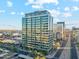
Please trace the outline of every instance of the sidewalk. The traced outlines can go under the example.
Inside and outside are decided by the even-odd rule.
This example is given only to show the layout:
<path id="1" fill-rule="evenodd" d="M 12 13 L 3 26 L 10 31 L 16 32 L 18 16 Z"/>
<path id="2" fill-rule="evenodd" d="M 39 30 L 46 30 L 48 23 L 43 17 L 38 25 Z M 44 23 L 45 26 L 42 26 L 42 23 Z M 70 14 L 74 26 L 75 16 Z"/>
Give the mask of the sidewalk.
<path id="1" fill-rule="evenodd" d="M 71 50 L 70 45 L 70 38 L 69 38 L 67 43 L 65 48 L 64 46 L 62 49 L 64 49 L 59 59 L 70 59 L 70 48 Z"/>
<path id="2" fill-rule="evenodd" d="M 46 58 L 50 59 L 54 57 L 54 56 L 57 52 L 58 50 L 54 51 L 52 51 L 54 52 L 46 56 Z"/>

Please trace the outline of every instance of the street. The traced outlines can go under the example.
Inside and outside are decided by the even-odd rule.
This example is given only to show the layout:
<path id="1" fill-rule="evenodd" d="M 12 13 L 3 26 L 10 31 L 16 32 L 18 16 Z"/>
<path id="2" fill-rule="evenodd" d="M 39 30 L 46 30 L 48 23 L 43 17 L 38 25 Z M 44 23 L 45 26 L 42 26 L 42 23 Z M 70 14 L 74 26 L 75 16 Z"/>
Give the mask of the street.
<path id="1" fill-rule="evenodd" d="M 75 40 L 73 38 L 71 41 L 71 49 L 72 47 L 71 52 L 71 59 L 78 59 L 78 57 L 76 49 Z"/>
<path id="2" fill-rule="evenodd" d="M 64 49 L 62 49 L 60 48 L 55 55 L 54 58 L 51 59 L 59 59 L 59 58 L 62 53 Z M 64 41 L 63 40 L 62 47 L 66 47 L 65 46 L 67 42 L 68 41 Z"/>
<path id="3" fill-rule="evenodd" d="M 70 45 L 71 41 L 70 43 L 71 38 L 70 35 L 69 35 L 67 43 L 65 47 L 61 49 L 64 49 L 60 57 L 58 58 L 61 59 L 70 59 L 70 51 L 71 47 L 70 49 L 71 43 Z"/>
<path id="4" fill-rule="evenodd" d="M 79 59 L 77 53 L 76 49 L 75 40 L 73 39 L 72 38 L 70 34 L 67 41 L 63 41 L 62 46 L 56 53 L 53 58 L 48 58 L 51 59 Z"/>

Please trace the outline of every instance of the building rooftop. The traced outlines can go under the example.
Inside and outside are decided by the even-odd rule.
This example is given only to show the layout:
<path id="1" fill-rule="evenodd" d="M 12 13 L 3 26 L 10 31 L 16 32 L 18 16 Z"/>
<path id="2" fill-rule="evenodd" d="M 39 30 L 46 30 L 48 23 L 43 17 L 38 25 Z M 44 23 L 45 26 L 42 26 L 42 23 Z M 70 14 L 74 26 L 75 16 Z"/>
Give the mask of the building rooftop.
<path id="1" fill-rule="evenodd" d="M 26 13 L 25 16 L 30 16 L 43 14 L 47 14 L 50 13 L 46 10 L 41 10 L 43 11 L 37 11 Z"/>

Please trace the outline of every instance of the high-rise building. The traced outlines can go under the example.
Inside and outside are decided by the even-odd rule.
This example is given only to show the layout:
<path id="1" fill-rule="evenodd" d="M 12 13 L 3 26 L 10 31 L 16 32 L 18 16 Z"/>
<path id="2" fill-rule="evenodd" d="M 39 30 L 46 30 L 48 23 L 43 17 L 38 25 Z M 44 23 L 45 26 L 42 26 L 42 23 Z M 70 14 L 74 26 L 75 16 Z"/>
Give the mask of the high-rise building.
<path id="1" fill-rule="evenodd" d="M 65 22 L 57 22 L 58 26 L 57 28 L 59 33 L 60 32 L 62 35 L 62 39 L 64 39 L 64 32 L 65 26 Z"/>
<path id="2" fill-rule="evenodd" d="M 61 36 L 62 32 L 61 34 L 62 30 L 61 31 L 62 27 L 61 29 L 59 24 L 55 24 L 54 23 L 53 28 L 54 40 L 61 40 L 62 38 L 62 34 Z"/>
<path id="3" fill-rule="evenodd" d="M 62 24 L 63 27 L 65 27 L 65 22 L 57 22 L 57 24 Z"/>
<path id="4" fill-rule="evenodd" d="M 37 50 L 43 50 L 49 52 L 53 47 L 53 19 L 50 13 L 46 10 L 42 11 L 37 11 L 30 13 L 26 13 L 24 18 L 23 16 L 22 23 L 22 31 L 23 33 L 22 32 L 23 46 L 24 46 L 28 48 L 34 49 Z"/>
<path id="5" fill-rule="evenodd" d="M 53 37 L 60 38 L 64 38 L 64 34 L 65 24 L 64 22 L 57 22 L 57 24 L 54 24 L 53 27 L 53 32 L 55 36 Z"/>

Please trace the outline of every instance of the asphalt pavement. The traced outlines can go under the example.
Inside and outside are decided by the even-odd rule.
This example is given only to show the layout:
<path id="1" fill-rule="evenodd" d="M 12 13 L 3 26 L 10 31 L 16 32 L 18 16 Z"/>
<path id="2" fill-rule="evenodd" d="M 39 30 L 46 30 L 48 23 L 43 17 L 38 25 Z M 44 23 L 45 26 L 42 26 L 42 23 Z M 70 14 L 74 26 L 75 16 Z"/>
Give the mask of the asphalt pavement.
<path id="1" fill-rule="evenodd" d="M 77 51 L 76 50 L 75 39 L 71 39 L 71 59 L 78 59 Z"/>
<path id="2" fill-rule="evenodd" d="M 59 59 L 59 58 L 62 53 L 64 49 L 59 49 L 56 54 L 55 54 L 53 58 L 50 59 Z M 63 39 L 62 46 L 63 47 L 65 47 L 66 46 L 67 40 L 66 41 L 64 40 Z"/>

